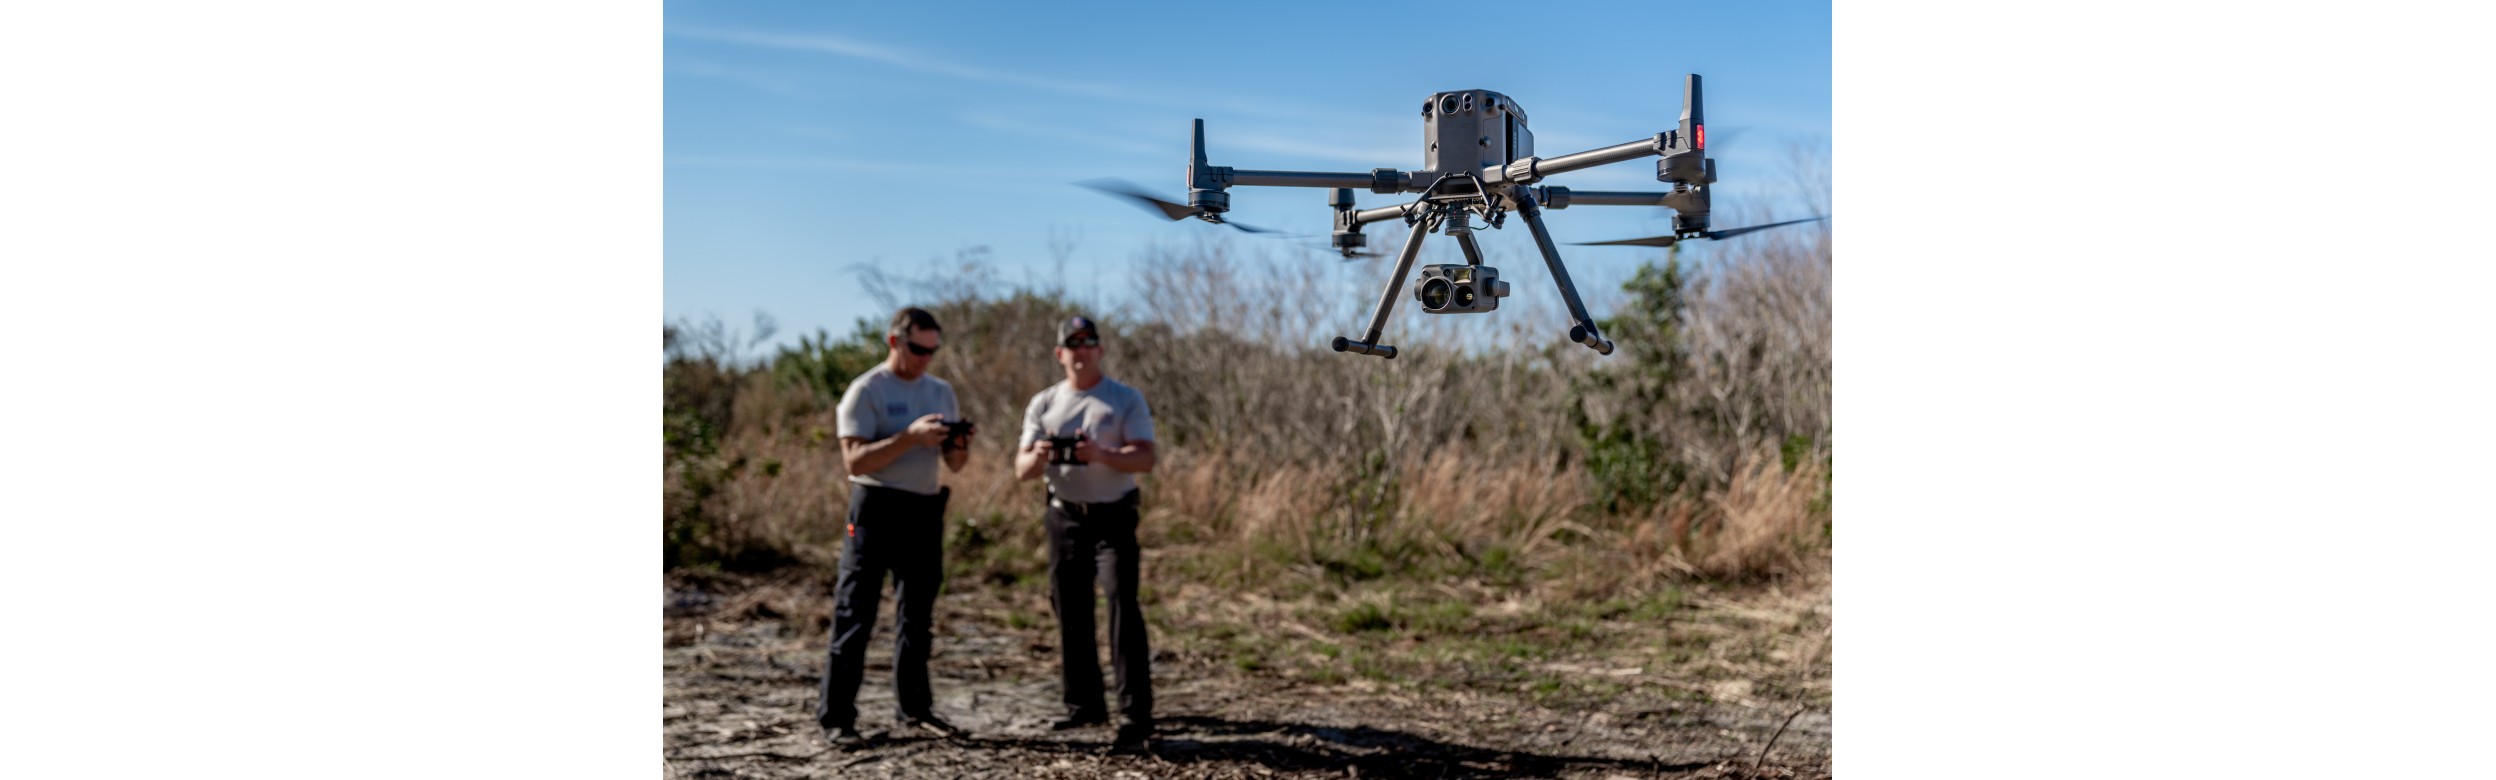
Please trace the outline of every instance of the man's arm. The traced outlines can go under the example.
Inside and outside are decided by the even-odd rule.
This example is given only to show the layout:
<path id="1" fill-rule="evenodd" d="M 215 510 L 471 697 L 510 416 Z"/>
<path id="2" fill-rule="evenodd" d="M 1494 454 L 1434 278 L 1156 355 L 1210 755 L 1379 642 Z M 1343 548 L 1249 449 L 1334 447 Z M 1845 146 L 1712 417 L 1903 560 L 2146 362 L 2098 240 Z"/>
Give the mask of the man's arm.
<path id="1" fill-rule="evenodd" d="M 936 445 L 943 440 L 946 429 L 939 415 L 930 414 L 914 421 L 907 429 L 888 438 L 871 442 L 859 437 L 844 437 L 840 438 L 844 463 L 850 475 L 870 474 L 880 470 L 914 447 Z"/>
<path id="2" fill-rule="evenodd" d="M 1015 472 L 1018 480 L 1027 480 L 1040 477 L 1044 472 L 1049 449 L 1048 442 L 1044 439 L 1035 441 L 1018 450 L 1015 459 Z"/>
<path id="3" fill-rule="evenodd" d="M 1157 460 L 1153 441 L 1135 441 L 1117 449 L 1103 448 L 1091 448 L 1089 455 L 1091 463 L 1127 473 L 1145 473 L 1152 470 Z"/>
<path id="4" fill-rule="evenodd" d="M 1046 467 L 1048 447 L 1044 436 L 1040 431 L 1040 420 L 1043 415 L 1048 391 L 1044 390 L 1029 402 L 1020 429 L 1020 436 L 1032 439 L 1018 447 L 1014 462 L 1014 469 L 1018 481 L 1041 477 Z"/>
<path id="5" fill-rule="evenodd" d="M 1149 406 L 1140 393 L 1131 393 L 1129 402 L 1120 410 L 1122 439 L 1128 444 L 1114 450 L 1095 450 L 1094 461 L 1123 473 L 1146 473 L 1153 469 L 1157 461 L 1154 439 L 1154 427 Z"/>

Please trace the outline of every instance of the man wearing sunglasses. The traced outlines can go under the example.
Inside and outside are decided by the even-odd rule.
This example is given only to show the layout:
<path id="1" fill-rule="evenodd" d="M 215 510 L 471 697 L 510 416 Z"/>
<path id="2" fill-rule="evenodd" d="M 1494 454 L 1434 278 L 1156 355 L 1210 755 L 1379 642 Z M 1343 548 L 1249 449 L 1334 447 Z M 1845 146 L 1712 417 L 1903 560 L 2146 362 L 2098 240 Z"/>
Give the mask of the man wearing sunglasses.
<path id="1" fill-rule="evenodd" d="M 1153 729 L 1149 644 L 1137 593 L 1139 565 L 1136 532 L 1140 517 L 1136 474 L 1149 472 L 1155 464 L 1154 430 L 1150 409 L 1140 391 L 1104 376 L 1100 335 L 1093 321 L 1079 315 L 1059 324 L 1054 354 L 1067 379 L 1037 394 L 1028 405 L 1015 464 L 1018 479 L 1044 477 L 1049 495 L 1046 517 L 1053 609 L 1059 619 L 1063 702 L 1068 715 L 1051 726 L 1061 730 L 1108 724 L 1094 634 L 1095 579 L 1109 601 L 1109 632 L 1121 723 L 1115 734 L 1114 746 L 1128 750 L 1143 749 Z M 1081 437 L 1072 452 L 1076 464 L 1050 465 L 1052 447 L 1048 437 Z"/>
<path id="2" fill-rule="evenodd" d="M 844 751 L 865 744 L 856 726 L 855 698 L 862 681 L 868 642 L 875 626 L 884 575 L 893 574 L 897 607 L 894 679 L 901 728 L 957 738 L 968 734 L 933 714 L 929 672 L 932 608 L 942 581 L 943 515 L 950 491 L 939 486 L 938 460 L 957 473 L 968 462 L 970 433 L 950 438 L 946 420 L 960 418 L 956 396 L 949 384 L 926 373 L 942 343 L 940 326 L 930 312 L 906 307 L 893 317 L 887 333 L 888 359 L 850 382 L 838 407 L 838 434 L 844 463 L 851 480 L 845 538 L 837 581 L 828 660 L 816 717 L 828 740 Z"/>

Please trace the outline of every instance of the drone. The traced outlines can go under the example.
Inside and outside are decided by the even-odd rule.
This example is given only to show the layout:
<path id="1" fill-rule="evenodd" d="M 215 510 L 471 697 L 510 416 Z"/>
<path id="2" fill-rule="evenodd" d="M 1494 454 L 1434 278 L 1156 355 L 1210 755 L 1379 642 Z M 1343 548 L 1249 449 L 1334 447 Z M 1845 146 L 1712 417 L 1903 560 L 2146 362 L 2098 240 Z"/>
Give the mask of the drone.
<path id="1" fill-rule="evenodd" d="M 1511 290 L 1495 268 L 1484 265 L 1474 231 L 1501 228 L 1511 210 L 1525 221 L 1573 319 L 1567 339 L 1609 356 L 1615 349 L 1582 305 L 1541 213 L 1577 205 L 1665 206 L 1675 210 L 1671 235 L 1578 244 L 1668 247 L 1685 240 L 1727 238 L 1765 229 L 1826 219 L 1815 217 L 1723 230 L 1710 230 L 1710 185 L 1717 181 L 1715 161 L 1707 157 L 1700 75 L 1688 74 L 1678 125 L 1648 138 L 1551 158 L 1536 157 L 1525 111 L 1510 97 L 1484 89 L 1434 93 L 1421 105 L 1425 146 L 1424 169 L 1410 172 L 1384 168 L 1358 173 L 1241 170 L 1208 164 L 1203 119 L 1194 119 L 1186 203 L 1169 202 L 1121 182 L 1098 180 L 1078 184 L 1134 201 L 1173 221 L 1190 217 L 1252 233 L 1277 232 L 1226 220 L 1230 186 L 1330 188 L 1335 222 L 1329 245 L 1347 258 L 1366 256 L 1364 227 L 1372 223 L 1401 219 L 1410 229 L 1361 340 L 1335 337 L 1330 346 L 1337 352 L 1394 359 L 1398 348 L 1380 343 L 1383 329 L 1428 232 L 1455 239 L 1467 262 L 1423 266 L 1414 295 L 1426 314 L 1490 313 Z M 1673 185 L 1669 192 L 1593 192 L 1536 184 L 1553 175 L 1656 155 L 1658 181 Z M 1354 189 L 1389 195 L 1419 193 L 1420 199 L 1400 205 L 1359 210 L 1354 203 Z"/>

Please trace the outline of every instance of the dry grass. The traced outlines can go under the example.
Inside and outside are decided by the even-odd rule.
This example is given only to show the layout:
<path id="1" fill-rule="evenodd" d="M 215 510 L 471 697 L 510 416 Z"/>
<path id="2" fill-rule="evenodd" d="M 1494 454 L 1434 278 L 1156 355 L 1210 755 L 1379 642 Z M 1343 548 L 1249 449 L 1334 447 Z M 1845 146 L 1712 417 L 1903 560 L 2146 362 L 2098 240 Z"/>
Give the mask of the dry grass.
<path id="1" fill-rule="evenodd" d="M 1492 252 L 1522 292 L 1491 317 L 1431 317 L 1400 310 L 1392 326 L 1406 353 L 1389 362 L 1334 355 L 1318 346 L 1366 321 L 1379 269 L 1265 252 L 1257 242 L 1173 246 L 1138 261 L 1138 302 L 1116 309 L 1078 300 L 1058 285 L 1004 285 L 975 261 L 918 276 L 868 272 L 871 289 L 930 308 L 944 324 L 947 351 L 936 367 L 983 430 L 970 468 L 948 476 L 954 517 L 980 520 L 983 536 L 1019 544 L 1036 539 L 1040 486 L 1010 477 L 1011 449 L 1028 398 L 1061 377 L 1043 337 L 1066 315 L 1083 310 L 1104 322 L 1110 375 L 1145 391 L 1158 426 L 1161 464 L 1145 481 L 1152 533 L 1160 543 L 1201 547 L 1208 562 L 1191 570 L 1240 582 L 1293 565 L 1357 572 L 1483 568 L 1489 555 L 1532 566 L 1531 574 L 1584 594 L 1620 590 L 1603 582 L 1793 579 L 1826 567 L 1831 431 L 1831 238 L 1824 228 L 1797 228 L 1745 237 L 1686 269 L 1685 321 L 1646 330 L 1670 349 L 1631 349 L 1606 360 L 1552 338 L 1561 318 L 1538 286 L 1539 261 Z M 673 548 L 707 551 L 732 568 L 832 561 L 847 497 L 827 397 L 718 356 L 732 349 L 692 350 L 670 365 L 667 509 Z M 690 414 L 723 421 L 703 446 L 678 445 L 678 421 Z M 715 328 L 689 335 L 734 344 L 736 335 Z"/>
<path id="2" fill-rule="evenodd" d="M 1265 555 L 1278 565 L 1348 559 L 1364 550 L 1394 550 L 1378 564 L 1400 570 L 1479 567 L 1488 551 L 1501 550 L 1523 566 L 1571 558 L 1568 565 L 1547 566 L 1546 577 L 1575 597 L 1600 597 L 1672 579 L 1756 580 L 1796 575 L 1815 569 L 1826 548 L 1825 465 L 1807 460 L 1788 471 L 1771 451 L 1749 459 L 1728 488 L 1698 501 L 1673 501 L 1640 514 L 1609 516 L 1584 503 L 1590 477 L 1575 468 L 1520 461 L 1491 462 L 1479 455 L 1440 453 L 1374 481 L 1349 480 L 1338 470 L 1303 464 L 1264 468 L 1219 451 L 1180 447 L 1166 451 L 1156 472 L 1146 477 L 1148 541 L 1238 555 Z M 828 418 L 729 442 L 747 465 L 725 479 L 711 500 L 720 526 L 737 534 L 714 543 L 766 547 L 775 557 L 824 566 L 836 560 L 848 489 L 835 445 L 811 436 Z M 1043 493 L 1039 482 L 1012 479 L 1010 441 L 982 441 L 966 469 L 943 477 L 953 493 L 949 516 L 982 519 L 984 532 L 1001 543 L 1036 544 Z M 1363 518 L 1356 492 L 1395 495 L 1375 519 Z"/>

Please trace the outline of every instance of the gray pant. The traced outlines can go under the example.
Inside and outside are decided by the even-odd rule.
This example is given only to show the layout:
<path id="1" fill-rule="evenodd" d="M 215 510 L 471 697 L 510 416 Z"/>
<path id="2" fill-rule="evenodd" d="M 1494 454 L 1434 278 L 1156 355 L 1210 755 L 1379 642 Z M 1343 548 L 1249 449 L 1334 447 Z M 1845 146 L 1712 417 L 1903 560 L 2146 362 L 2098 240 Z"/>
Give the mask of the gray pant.
<path id="1" fill-rule="evenodd" d="M 1116 502 L 1089 505 L 1052 501 L 1045 521 L 1051 558 L 1052 605 L 1060 624 L 1063 701 L 1071 717 L 1105 717 L 1104 694 L 1094 635 L 1095 581 L 1108 599 L 1112 663 L 1122 720 L 1135 725 L 1152 723 L 1152 689 L 1149 670 L 1150 650 L 1137 592 L 1139 576 L 1138 493 L 1132 490 Z"/>

